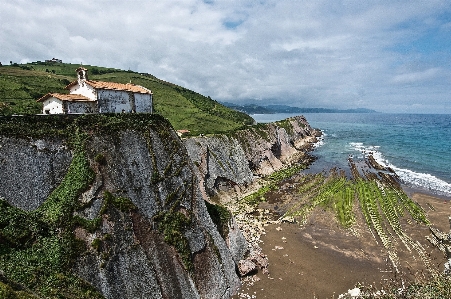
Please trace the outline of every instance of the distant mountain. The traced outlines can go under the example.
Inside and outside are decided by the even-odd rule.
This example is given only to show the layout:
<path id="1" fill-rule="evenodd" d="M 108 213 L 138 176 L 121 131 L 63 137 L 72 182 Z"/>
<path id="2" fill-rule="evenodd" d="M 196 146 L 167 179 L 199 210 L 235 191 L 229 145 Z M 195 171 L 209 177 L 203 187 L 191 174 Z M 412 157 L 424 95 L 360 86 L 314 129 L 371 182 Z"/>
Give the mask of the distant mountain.
<path id="1" fill-rule="evenodd" d="M 270 114 L 277 113 L 272 110 L 268 108 L 261 106 L 253 104 L 240 105 L 232 103 L 226 102 L 221 102 L 221 104 L 232 109 L 249 114 Z"/>
<path id="2" fill-rule="evenodd" d="M 377 113 L 377 111 L 369 109 L 364 108 L 346 109 L 340 109 L 318 108 L 306 108 L 294 107 L 286 105 L 263 105 L 261 106 L 253 104 L 249 104 L 241 105 L 225 102 L 221 103 L 230 108 L 249 114 L 263 114 L 286 113 Z"/>

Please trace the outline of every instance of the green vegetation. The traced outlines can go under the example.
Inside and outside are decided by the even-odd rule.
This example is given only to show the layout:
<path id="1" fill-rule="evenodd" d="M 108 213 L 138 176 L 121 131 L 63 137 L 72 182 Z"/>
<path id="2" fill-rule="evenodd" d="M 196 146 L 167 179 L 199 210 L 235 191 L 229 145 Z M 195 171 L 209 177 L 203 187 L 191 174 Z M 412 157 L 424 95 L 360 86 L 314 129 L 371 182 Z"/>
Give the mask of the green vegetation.
<path id="1" fill-rule="evenodd" d="M 72 215 L 78 204 L 77 198 L 88 186 L 95 176 L 89 166 L 89 162 L 83 150 L 85 135 L 78 132 L 73 136 L 72 145 L 74 149 L 74 156 L 68 171 L 61 184 L 53 191 L 49 197 L 36 211 L 26 212 L 11 206 L 4 200 L 0 200 L 1 209 L 0 214 L 0 235 L 3 242 L 0 242 L 0 268 L 8 279 L 47 298 L 102 298 L 91 286 L 72 274 L 70 268 L 75 256 L 80 250 L 80 243 L 74 238 Z"/>
<path id="2" fill-rule="evenodd" d="M 283 120 L 275 122 L 276 125 L 280 127 L 285 129 L 288 134 L 292 134 L 293 132 L 293 127 L 291 123 L 290 119 L 287 119 Z"/>
<path id="3" fill-rule="evenodd" d="M 146 133 L 150 127 L 158 131 L 169 130 L 170 126 L 167 121 L 159 115 L 141 114 L 88 114 L 86 115 L 28 115 L 24 117 L 5 116 L 1 118 L 0 125 L 0 132 L 2 136 L 33 137 L 39 138 L 42 137 L 59 137 L 71 140 L 74 130 L 78 129 L 81 132 L 88 132 L 91 134 L 100 134 L 105 133 L 114 135 L 121 130 L 128 129 Z"/>
<path id="4" fill-rule="evenodd" d="M 183 263 L 188 271 L 193 271 L 194 269 L 191 252 L 188 241 L 184 234 L 190 226 L 192 221 L 191 217 L 185 216 L 185 214 L 179 211 L 175 212 L 175 211 L 170 210 L 165 212 L 161 212 L 153 218 L 158 222 L 158 227 L 159 231 L 163 234 L 165 242 L 175 247 L 175 248 L 181 257 Z"/>
<path id="5" fill-rule="evenodd" d="M 103 115 L 3 117 L 0 123 L 0 136 L 33 137 L 59 137 L 65 139 L 73 152 L 73 159 L 63 180 L 40 207 L 34 211 L 27 212 L 12 206 L 4 199 L 0 199 L 0 290 L 1 298 L 34 298 L 31 294 L 35 294 L 41 298 L 103 298 L 94 288 L 73 274 L 71 270 L 75 258 L 87 250 L 85 243 L 76 239 L 73 232 L 76 227 L 81 227 L 92 233 L 101 226 L 101 217 L 111 206 L 126 213 L 136 209 L 135 205 L 127 198 L 114 196 L 105 191 L 103 204 L 99 216 L 91 221 L 73 214 L 83 208 L 78 198 L 94 180 L 95 174 L 90 165 L 85 146 L 93 134 L 109 133 L 113 135 L 125 129 L 149 132 L 150 127 L 159 132 L 171 127 L 165 119 L 157 115 L 133 114 L 105 114 Z M 93 241 L 91 247 L 100 252 L 106 237 Z M 99 153 L 94 159 L 96 163 L 104 163 L 107 159 Z M 102 252 L 102 257 L 108 254 Z"/>
<path id="6" fill-rule="evenodd" d="M 228 224 L 232 216 L 231 212 L 226 208 L 220 205 L 212 204 L 206 201 L 205 202 L 206 206 L 209 214 L 212 220 L 215 224 L 219 232 L 225 240 L 228 235 L 229 231 L 229 227 Z"/>
<path id="7" fill-rule="evenodd" d="M 262 138 L 264 140 L 269 140 L 268 128 L 268 124 L 261 123 L 257 123 L 257 124 L 252 126 L 251 128 L 252 132 L 256 134 Z"/>
<path id="8" fill-rule="evenodd" d="M 36 299 L 38 298 L 28 292 L 21 290 L 15 290 L 10 286 L 0 281 L 0 298 L 5 299 Z"/>
<path id="9" fill-rule="evenodd" d="M 59 186 L 52 192 L 47 200 L 38 208 L 37 212 L 41 214 L 41 218 L 46 222 L 54 226 L 55 228 L 65 224 L 63 222 L 67 217 L 67 215 L 73 211 L 78 204 L 77 198 L 90 184 L 94 179 L 95 175 L 94 171 L 90 168 L 89 162 L 84 152 L 84 143 L 88 135 L 77 132 L 72 143 L 74 151 L 74 155 L 70 166 L 68 172 Z"/>
<path id="10" fill-rule="evenodd" d="M 110 192 L 106 191 L 104 193 L 104 199 L 103 206 L 101 209 L 100 215 L 102 215 L 108 207 L 113 206 L 120 211 L 125 212 L 129 212 L 137 210 L 137 208 L 130 199 L 123 197 L 117 197 L 113 196 Z"/>
<path id="11" fill-rule="evenodd" d="M 305 165 L 301 164 L 297 164 L 290 167 L 285 168 L 275 172 L 264 179 L 263 187 L 262 187 L 257 191 L 243 198 L 242 201 L 248 205 L 255 206 L 260 202 L 265 200 L 264 195 L 270 191 L 278 189 L 277 185 L 282 181 L 293 176 L 294 174 L 298 173 L 303 169 L 305 169 Z"/>
<path id="12" fill-rule="evenodd" d="M 132 82 L 150 89 L 154 94 L 154 108 L 156 113 L 160 114 L 169 120 L 175 129 L 189 129 L 192 135 L 229 132 L 253 124 L 253 119 L 244 113 L 228 108 L 218 102 L 193 91 L 159 79 L 149 74 L 142 74 L 134 72 L 102 67 L 86 66 L 89 71 L 89 79 L 122 83 Z M 37 99 L 50 92 L 67 93 L 64 87 L 76 79 L 75 70 L 80 65 L 72 64 L 35 62 L 29 64 L 5 66 L 0 67 L 0 114 L 6 115 L 19 114 L 35 114 L 42 113 L 42 104 L 36 102 Z"/>
<path id="13" fill-rule="evenodd" d="M 421 223 L 428 225 L 429 223 L 423 210 L 405 194 L 399 186 L 393 184 L 383 176 L 379 176 L 369 173 L 366 178 L 361 177 L 355 172 L 354 180 L 349 180 L 343 172 L 339 173 L 332 169 L 328 177 L 322 174 L 304 176 L 300 181 L 301 185 L 298 191 L 304 198 L 291 207 L 285 214 L 283 218 L 296 218 L 301 223 L 306 223 L 310 213 L 318 206 L 333 212 L 341 225 L 346 228 L 350 228 L 355 222 L 355 209 L 359 206 L 367 225 L 376 237 L 389 252 L 392 261 L 396 267 L 397 255 L 393 244 L 399 239 L 408 249 L 413 248 L 419 252 L 420 256 L 425 258 L 425 254 L 422 249 L 413 242 L 404 232 L 401 227 L 400 219 L 407 212 L 411 218 Z"/>
<path id="14" fill-rule="evenodd" d="M 361 290 L 361 294 L 358 298 L 367 299 L 365 298 L 396 299 L 396 298 L 411 299 L 423 298 L 436 299 L 451 298 L 451 276 L 447 276 L 443 274 L 439 274 L 428 280 L 424 280 L 412 283 L 406 283 L 404 279 L 400 277 L 383 287 L 383 290 L 379 290 L 372 286 L 369 287 L 365 286 L 358 286 Z M 342 298 L 350 298 L 348 295 Z"/>

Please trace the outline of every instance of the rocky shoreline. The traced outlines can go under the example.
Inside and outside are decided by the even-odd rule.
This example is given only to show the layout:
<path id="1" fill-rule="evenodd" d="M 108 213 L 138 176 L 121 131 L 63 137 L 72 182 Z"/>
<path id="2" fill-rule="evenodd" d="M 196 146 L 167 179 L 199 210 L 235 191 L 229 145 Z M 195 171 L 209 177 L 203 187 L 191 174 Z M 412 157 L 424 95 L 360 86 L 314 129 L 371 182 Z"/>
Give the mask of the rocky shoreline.
<path id="1" fill-rule="evenodd" d="M 260 246 L 261 235 L 265 233 L 265 226 L 278 222 L 273 214 L 268 210 L 256 208 L 256 201 L 241 200 L 256 193 L 274 183 L 270 178 L 274 173 L 302 165 L 306 166 L 311 163 L 314 159 L 309 153 L 321 132 L 310 127 L 306 119 L 302 115 L 279 122 L 261 125 L 250 129 L 236 132 L 230 136 L 223 135 L 185 139 L 184 143 L 192 160 L 197 167 L 200 184 L 203 195 L 206 200 L 216 204 L 224 205 L 232 214 L 233 218 L 229 225 L 229 230 L 233 232 L 240 231 L 246 241 L 237 234 L 229 235 L 226 241 L 231 246 L 231 250 L 240 254 L 235 257 L 240 275 L 246 280 L 252 280 L 252 273 L 260 272 L 267 273 L 268 261 Z M 237 245 L 246 247 L 246 249 L 235 249 Z"/>
<path id="2" fill-rule="evenodd" d="M 349 159 L 350 177 L 346 178 L 345 172 L 336 169 L 326 170 L 321 173 L 304 175 L 298 171 L 282 179 L 271 181 L 271 176 L 302 164 L 307 165 L 313 161 L 309 154 L 321 132 L 310 127 L 304 117 L 297 117 L 274 123 L 243 131 L 231 136 L 213 136 L 188 139 L 184 141 L 191 159 L 197 167 L 197 173 L 205 200 L 224 206 L 234 215 L 228 226 L 232 233 L 225 239 L 232 252 L 238 252 L 234 257 L 242 284 L 239 292 L 231 298 L 258 298 L 277 298 L 284 293 L 287 298 L 307 297 L 318 298 L 329 298 L 353 288 L 358 282 L 379 287 L 388 282 L 395 283 L 393 277 L 402 273 L 404 282 L 418 278 L 419 273 L 435 273 L 440 264 L 431 261 L 431 257 L 440 263 L 442 254 L 424 238 L 423 234 L 429 227 L 420 223 L 425 211 L 431 216 L 427 206 L 438 203 L 425 202 L 421 196 L 418 204 L 403 196 L 403 187 L 393 170 L 379 165 L 371 154 L 360 161 Z M 329 208 L 314 209 L 302 218 L 286 215 L 293 207 L 305 205 L 325 186 L 338 180 L 350 180 L 376 188 L 372 192 L 395 195 L 414 219 L 403 216 L 397 220 L 389 219 L 390 212 L 380 205 L 382 218 L 388 219 L 389 231 L 379 229 L 382 220 L 374 220 L 370 227 L 368 222 L 373 216 L 359 211 L 358 201 L 351 205 L 352 213 L 356 212 L 351 225 L 343 227 Z M 298 272 L 332 282 L 327 286 L 311 283 L 311 279 L 300 280 L 285 276 L 297 274 L 299 263 L 307 263 L 313 272 Z M 328 274 L 321 276 L 319 272 L 347 273 L 349 263 L 356 263 L 350 274 L 339 275 L 332 280 Z M 402 240 L 388 240 L 386 234 L 399 236 Z M 301 188 L 307 196 L 301 196 L 296 191 Z M 308 256 L 313 260 L 309 261 L 302 260 Z M 320 259 L 327 263 L 316 264 Z M 310 183 L 314 188 L 307 187 Z"/>
<path id="3" fill-rule="evenodd" d="M 448 230 L 439 224 L 449 213 L 449 201 L 444 204 L 434 198 L 421 196 L 413 201 L 403 193 L 393 172 L 376 165 L 374 160 L 351 161 L 353 179 L 336 169 L 315 174 L 300 171 L 313 160 L 310 152 L 320 133 L 301 116 L 269 124 L 260 124 L 229 134 L 180 139 L 167 121 L 157 115 L 82 115 L 76 118 L 26 117 L 6 119 L 0 127 L 0 176 L 4 184 L 0 185 L 1 243 L 6 250 L 0 257 L 0 289 L 14 295 L 22 292 L 55 298 L 60 290 L 81 298 L 229 298 L 233 295 L 253 299 L 258 292 L 262 297 L 275 298 L 286 292 L 286 298 L 309 297 L 323 288 L 322 298 L 329 290 L 342 291 L 339 286 L 353 286 L 359 275 L 374 278 L 374 270 L 386 269 L 388 260 L 390 274 L 402 273 L 406 269 L 413 270 L 408 279 L 433 268 L 443 267 L 443 253 L 425 239 L 424 235 L 429 233 L 429 221 L 442 231 Z M 318 280 L 330 280 L 326 288 L 313 284 L 312 277 Z M 346 273 L 346 267 L 355 262 L 355 274 Z M 16 184 L 24 179 L 35 184 Z M 378 197 L 384 197 L 391 205 L 386 205 Z M 331 280 L 330 273 L 340 273 Z"/>
<path id="4" fill-rule="evenodd" d="M 299 219 L 283 217 L 284 213 L 300 199 L 293 194 L 301 182 L 304 174 L 298 174 L 278 184 L 278 189 L 265 195 L 265 200 L 258 205 L 237 208 L 233 205 L 227 206 L 235 213 L 238 225 L 242 229 L 246 239 L 251 241 L 252 247 L 268 260 L 263 271 L 253 272 L 242 278 L 242 286 L 239 293 L 231 298 L 277 298 L 282 295 L 288 298 L 331 298 L 348 290 L 361 291 L 353 288 L 360 283 L 380 290 L 389 283 L 393 285 L 400 283 L 395 277 L 402 277 L 403 284 L 434 276 L 443 266 L 444 261 L 441 247 L 425 238 L 429 227 L 404 217 L 401 222 L 402 229 L 412 237 L 405 242 L 410 242 L 414 248 L 396 246 L 396 261 L 388 262 L 394 257 L 392 249 L 381 247 L 380 238 L 374 236 L 377 232 L 369 230 L 362 218 L 349 228 L 340 228 L 340 224 L 335 221 L 335 217 L 326 210 L 314 212 L 306 224 L 299 223 Z M 402 192 L 402 186 L 393 170 L 377 164 L 371 154 L 362 161 L 348 160 L 354 179 L 378 180 Z M 413 197 L 416 203 L 427 215 L 433 226 L 437 223 L 443 230 L 444 214 L 450 212 L 449 201 L 419 193 L 414 193 Z M 319 285 L 306 277 L 301 281 L 292 277 L 298 274 L 298 270 L 318 279 L 329 279 L 330 285 Z M 431 227 L 431 239 L 441 244 L 440 237 L 444 236 L 440 231 Z M 332 271 L 338 273 L 346 273 L 332 279 L 327 275 L 322 277 L 320 271 Z M 303 272 L 304 267 L 318 267 L 311 273 Z M 356 268 L 349 268 L 349 263 L 353 264 Z M 305 261 L 310 257 L 312 261 Z"/>

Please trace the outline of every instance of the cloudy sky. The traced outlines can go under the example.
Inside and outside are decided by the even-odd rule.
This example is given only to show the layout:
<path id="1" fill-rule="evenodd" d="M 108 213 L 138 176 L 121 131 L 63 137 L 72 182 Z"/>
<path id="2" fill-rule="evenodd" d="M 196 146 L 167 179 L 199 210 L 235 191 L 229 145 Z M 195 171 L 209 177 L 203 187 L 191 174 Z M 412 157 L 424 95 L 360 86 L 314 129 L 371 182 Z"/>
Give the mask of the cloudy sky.
<path id="1" fill-rule="evenodd" d="M 0 62 L 7 65 L 11 61 L 21 63 L 57 58 L 67 62 L 111 67 L 148 73 L 196 91 L 217 100 L 239 103 L 245 101 L 260 104 L 285 104 L 302 107 L 345 108 L 369 108 L 384 112 L 451 113 L 451 0 L 389 0 L 383 1 L 341 0 L 128 0 L 0 0 Z"/>

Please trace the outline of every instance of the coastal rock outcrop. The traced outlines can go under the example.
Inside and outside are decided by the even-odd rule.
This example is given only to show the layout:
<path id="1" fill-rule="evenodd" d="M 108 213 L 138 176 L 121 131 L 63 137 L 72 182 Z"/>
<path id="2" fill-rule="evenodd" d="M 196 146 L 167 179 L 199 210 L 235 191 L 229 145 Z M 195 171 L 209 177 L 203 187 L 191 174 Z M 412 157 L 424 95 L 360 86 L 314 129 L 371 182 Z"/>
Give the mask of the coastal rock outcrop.
<path id="1" fill-rule="evenodd" d="M 306 155 L 320 133 L 311 127 L 303 116 L 297 116 L 278 122 L 266 124 L 261 124 L 227 135 L 219 135 L 184 139 L 183 141 L 191 159 L 197 167 L 196 171 L 200 185 L 200 189 L 206 200 L 226 205 L 230 208 L 232 204 L 236 220 L 232 217 L 229 223 L 229 233 L 225 238 L 241 276 L 245 276 L 260 269 L 263 273 L 267 273 L 268 263 L 266 255 L 262 253 L 258 243 L 257 231 L 262 232 L 263 228 L 254 223 L 253 217 L 248 216 L 249 211 L 237 211 L 234 202 L 259 187 L 259 179 L 290 165 L 311 158 Z"/>
<path id="2" fill-rule="evenodd" d="M 188 138 L 183 141 L 191 159 L 197 167 L 199 179 L 207 194 L 212 196 L 223 191 L 232 191 L 239 192 L 253 182 L 259 177 L 268 175 L 278 170 L 302 159 L 315 141 L 318 133 L 315 129 L 311 128 L 304 116 L 296 116 L 282 121 L 266 124 L 260 124 L 251 128 L 235 132 L 227 136 L 223 135 L 204 137 Z"/>
<path id="3" fill-rule="evenodd" d="M 302 116 L 271 124 L 260 125 L 228 135 L 192 138 L 181 141 L 167 121 L 158 115 L 131 115 L 32 116 L 3 118 L 0 128 L 0 245 L 5 249 L 0 257 L 1 283 L 6 284 L 9 290 L 53 298 L 65 293 L 78 298 L 230 298 L 240 286 L 239 273 L 243 276 L 252 264 L 264 270 L 267 265 L 264 255 L 251 250 L 231 213 L 218 204 L 220 192 L 240 194 L 258 178 L 278 170 L 303 157 L 310 143 L 315 140 L 315 132 Z M 247 265 L 246 269 L 237 265 Z"/>
<path id="4" fill-rule="evenodd" d="M 9 118 L 10 126 L 15 126 L 15 131 L 0 130 L 1 197 L 0 242 L 8 251 L 0 257 L 0 268 L 6 281 L 36 294 L 53 298 L 52 290 L 60 288 L 59 292 L 73 292 L 76 298 L 228 298 L 235 293 L 240 284 L 232 254 L 207 211 L 192 163 L 182 143 L 167 121 L 156 115 L 124 115 L 104 116 L 86 115 L 77 117 L 48 117 Z M 13 225 L 25 217 L 35 225 L 23 228 L 23 232 L 15 233 Z M 37 254 L 55 263 L 44 268 L 33 264 Z M 53 125 L 45 122 L 58 118 L 58 125 L 63 127 L 52 137 Z M 66 281 L 76 281 L 69 285 L 89 285 L 75 289 L 66 289 Z M 26 273 L 18 273 L 22 264 L 10 265 L 16 260 L 25 264 Z M 22 244 L 13 239 L 17 234 L 24 240 Z M 24 121 L 34 125 L 27 128 L 22 125 Z M 40 132 L 33 131 L 32 127 L 40 127 Z"/>

